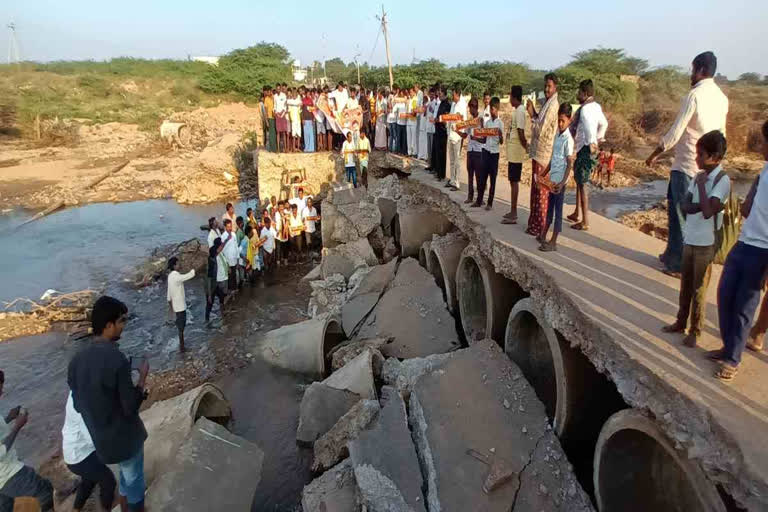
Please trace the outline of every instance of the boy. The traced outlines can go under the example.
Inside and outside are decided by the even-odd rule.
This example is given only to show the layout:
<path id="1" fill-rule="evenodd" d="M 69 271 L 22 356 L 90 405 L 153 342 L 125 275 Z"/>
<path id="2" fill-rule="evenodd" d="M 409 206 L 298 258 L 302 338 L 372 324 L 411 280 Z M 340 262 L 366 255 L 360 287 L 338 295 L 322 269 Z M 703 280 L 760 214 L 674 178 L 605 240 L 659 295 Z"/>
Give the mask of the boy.
<path id="1" fill-rule="evenodd" d="M 291 250 L 294 254 L 296 263 L 299 263 L 301 257 L 303 252 L 304 230 L 304 223 L 298 212 L 298 208 L 296 204 L 291 204 L 291 212 L 288 217 L 289 223 Z"/>
<path id="2" fill-rule="evenodd" d="M 206 301 L 205 320 L 207 325 L 210 321 L 210 314 L 216 297 L 219 298 L 220 311 L 223 312 L 224 303 L 227 299 L 226 292 L 226 288 L 228 277 L 228 266 L 223 254 L 222 255 L 223 246 L 220 238 L 216 238 L 213 244 L 209 249 L 205 286 Z"/>
<path id="3" fill-rule="evenodd" d="M 178 258 L 174 256 L 169 259 L 168 264 L 169 273 L 167 283 L 167 299 L 169 306 L 169 312 L 175 313 L 175 323 L 178 330 L 179 340 L 179 348 L 180 352 L 185 352 L 184 337 L 184 332 L 187 318 L 186 311 L 186 304 L 184 282 L 196 277 L 194 268 L 187 273 L 183 274 L 176 270 L 178 263 Z"/>
<path id="4" fill-rule="evenodd" d="M 288 139 L 290 129 L 287 108 L 287 99 L 283 84 L 277 84 L 274 96 L 274 114 L 276 123 L 277 139 L 277 152 L 283 152 L 287 151 Z"/>
<path id="5" fill-rule="evenodd" d="M 362 186 L 367 187 L 368 161 L 370 150 L 370 139 L 366 135 L 364 131 L 361 130 L 357 148 L 361 171 L 361 180 Z"/>
<path id="6" fill-rule="evenodd" d="M 517 207 L 519 188 L 519 183 L 521 179 L 522 167 L 528 151 L 528 143 L 525 132 L 527 119 L 526 110 L 522 102 L 522 88 L 519 84 L 511 87 L 510 98 L 510 104 L 515 109 L 510 122 L 506 146 L 508 165 L 508 178 L 510 182 L 511 195 L 510 200 L 510 212 L 504 215 L 501 224 L 517 224 Z"/>
<path id="7" fill-rule="evenodd" d="M 342 154 L 345 162 L 346 178 L 348 183 L 353 183 L 354 187 L 357 188 L 357 182 L 355 162 L 355 148 L 352 139 L 352 132 L 348 131 L 346 135 L 346 139 L 342 147 Z"/>
<path id="8" fill-rule="evenodd" d="M 227 261 L 229 269 L 228 272 L 228 291 L 231 293 L 236 291 L 238 286 L 237 269 L 239 253 L 236 233 L 233 230 L 233 223 L 228 219 L 224 222 L 225 232 L 221 235 L 221 239 L 224 246 L 223 253 Z"/>
<path id="9" fill-rule="evenodd" d="M 265 272 L 273 270 L 275 248 L 276 230 L 272 227 L 272 223 L 270 217 L 264 217 L 264 225 L 259 235 L 263 250 L 264 260 L 264 268 Z"/>
<path id="10" fill-rule="evenodd" d="M 610 155 L 606 157 L 606 166 L 607 182 L 607 186 L 610 187 L 611 181 L 611 177 L 614 172 L 616 162 L 619 156 L 615 154 L 612 147 L 610 150 Z M 602 185 L 602 178 L 601 180 L 601 187 Z"/>
<path id="11" fill-rule="evenodd" d="M 681 203 L 681 210 L 687 215 L 683 231 L 684 247 L 683 251 L 677 320 L 673 324 L 666 326 L 661 330 L 670 333 L 684 332 L 690 315 L 690 328 L 683 342 L 685 346 L 696 347 L 705 318 L 706 297 L 716 246 L 716 233 L 722 226 L 724 203 L 730 192 L 730 180 L 719 164 L 726 153 L 726 138 L 718 131 L 712 131 L 702 136 L 697 142 L 697 150 L 696 161 L 700 171 L 692 182 L 685 197 Z"/>
<path id="12" fill-rule="evenodd" d="M 574 140 L 569 129 L 571 121 L 572 109 L 570 103 L 561 103 L 558 109 L 558 133 L 554 141 L 551 159 L 542 176 L 549 174 L 549 179 L 553 186 L 549 192 L 546 222 L 542 233 L 536 239 L 541 243 L 539 250 L 545 252 L 556 251 L 556 244 L 558 236 L 562 229 L 562 215 L 565 190 L 565 185 L 574 162 Z M 550 241 L 546 242 L 546 236 L 554 218 L 553 234 Z"/>
<path id="13" fill-rule="evenodd" d="M 402 89 L 399 93 L 403 96 L 395 99 L 395 106 L 397 114 L 396 119 L 396 128 L 397 132 L 396 147 L 395 151 L 399 154 L 405 156 L 408 154 L 407 147 L 408 147 L 407 124 L 407 119 L 400 114 L 406 114 L 408 110 L 408 103 L 410 99 L 409 89 Z"/>
<path id="14" fill-rule="evenodd" d="M 478 183 L 478 195 L 476 203 L 472 206 L 478 207 L 482 205 L 485 188 L 487 179 L 490 178 L 490 184 L 487 204 L 484 210 L 491 211 L 495 192 L 496 182 L 500 149 L 500 145 L 503 144 L 503 123 L 499 116 L 500 101 L 498 97 L 493 97 L 490 102 L 490 118 L 484 121 L 483 125 L 484 129 L 495 129 L 498 135 L 490 135 L 485 137 L 485 144 L 483 150 L 483 165 L 485 169 Z"/>
<path id="15" fill-rule="evenodd" d="M 480 181 L 482 177 L 483 169 L 482 152 L 485 141 L 485 137 L 476 137 L 474 134 L 475 128 L 469 128 L 459 133 L 463 139 L 469 138 L 467 150 L 468 194 L 464 204 L 472 204 L 474 200 L 475 182 L 480 192 Z M 472 98 L 469 103 L 469 109 L 470 119 L 478 119 L 478 102 L 476 98 Z M 482 128 L 482 120 L 481 118 L 479 127 Z"/>
<path id="16" fill-rule="evenodd" d="M 741 207 L 741 215 L 746 218 L 743 222 L 738 242 L 731 250 L 724 265 L 718 289 L 718 312 L 720 331 L 723 343 L 723 349 L 709 353 L 708 357 L 722 363 L 714 377 L 728 383 L 735 377 L 748 336 L 749 326 L 760 298 L 760 294 L 768 271 L 768 162 L 755 180 Z M 762 127 L 764 159 L 768 161 L 768 121 Z"/>
<path id="17" fill-rule="evenodd" d="M 321 219 L 313 205 L 312 199 L 311 197 L 307 199 L 306 205 L 301 212 L 302 221 L 303 219 L 305 226 L 304 230 L 306 241 L 307 251 L 308 253 L 312 249 L 313 243 L 312 237 L 316 231 L 316 222 Z"/>
<path id="18" fill-rule="evenodd" d="M 593 164 L 592 155 L 598 151 L 598 143 L 604 139 L 608 123 L 600 105 L 594 99 L 594 86 L 592 80 L 585 80 L 580 83 L 577 97 L 581 106 L 577 112 L 571 130 L 575 137 L 576 159 L 574 165 L 574 176 L 577 186 L 575 211 L 566 218 L 576 223 L 571 228 L 584 231 L 588 230 L 588 199 L 586 185 L 590 178 Z M 583 221 L 579 222 L 579 213 L 581 207 Z"/>

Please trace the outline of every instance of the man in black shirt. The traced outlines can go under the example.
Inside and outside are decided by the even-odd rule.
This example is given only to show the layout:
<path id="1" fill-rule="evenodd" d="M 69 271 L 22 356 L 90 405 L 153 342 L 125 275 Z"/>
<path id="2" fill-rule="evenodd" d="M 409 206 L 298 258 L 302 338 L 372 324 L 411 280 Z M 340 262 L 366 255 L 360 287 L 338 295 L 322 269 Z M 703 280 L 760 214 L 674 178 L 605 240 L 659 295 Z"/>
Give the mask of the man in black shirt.
<path id="1" fill-rule="evenodd" d="M 138 369 L 138 382 L 134 384 L 131 374 L 131 363 L 119 349 L 117 342 L 120 337 L 126 321 L 127 307 L 121 301 L 104 295 L 95 302 L 92 315 L 92 325 L 95 338 L 90 344 L 75 355 L 68 366 L 68 383 L 71 389 L 75 408 L 82 416 L 91 436 L 98 456 L 105 464 L 118 464 L 120 471 L 120 493 L 121 505 L 126 505 L 131 511 L 144 511 L 143 444 L 148 435 L 139 416 L 139 408 L 144 398 L 144 386 L 149 367 L 145 360 Z"/>

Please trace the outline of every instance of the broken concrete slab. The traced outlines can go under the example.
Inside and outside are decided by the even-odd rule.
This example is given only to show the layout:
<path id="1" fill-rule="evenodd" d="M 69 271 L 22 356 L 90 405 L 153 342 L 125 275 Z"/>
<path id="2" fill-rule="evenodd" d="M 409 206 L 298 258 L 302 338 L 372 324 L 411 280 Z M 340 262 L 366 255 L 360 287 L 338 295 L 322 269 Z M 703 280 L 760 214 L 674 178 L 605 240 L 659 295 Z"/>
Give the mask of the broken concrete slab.
<path id="1" fill-rule="evenodd" d="M 380 407 L 377 400 L 361 400 L 343 415 L 330 430 L 314 443 L 314 459 L 311 471 L 317 472 L 326 470 L 349 455 L 347 444 L 350 440 L 357 438 L 360 432 L 367 428 L 379 414 Z"/>
<path id="2" fill-rule="evenodd" d="M 302 281 L 312 281 L 320 279 L 322 279 L 321 268 L 319 265 L 317 265 L 305 275 L 302 279 Z"/>
<path id="3" fill-rule="evenodd" d="M 378 264 L 378 260 L 366 237 L 352 242 L 339 245 L 329 249 L 324 247 L 321 265 L 323 278 L 327 278 L 334 274 L 341 274 L 347 279 L 359 268 L 365 266 L 374 266 Z"/>
<path id="4" fill-rule="evenodd" d="M 346 294 L 347 286 L 345 277 L 340 274 L 333 274 L 324 279 L 320 279 L 309 282 L 312 291 L 308 306 L 308 315 L 313 318 L 327 313 L 333 315 L 340 313 L 341 308 L 346 301 Z"/>
<path id="5" fill-rule="evenodd" d="M 314 382 L 306 389 L 300 405 L 300 413 L 296 436 L 299 443 L 308 444 L 313 443 L 332 428 L 340 418 L 360 400 L 360 396 L 347 390 L 339 389 L 318 382 Z"/>
<path id="6" fill-rule="evenodd" d="M 372 399 L 376 399 L 376 389 L 373 374 L 373 349 L 367 348 L 362 352 L 338 370 L 334 372 L 322 382 L 326 386 L 341 390 L 345 390 L 356 394 L 363 398 Z"/>
<path id="7" fill-rule="evenodd" d="M 520 371 L 493 341 L 486 340 L 454 353 L 437 371 L 422 375 L 411 391 L 409 420 L 427 482 L 427 498 L 430 510 L 481 510 L 492 511 L 525 510 L 591 510 L 588 498 L 578 484 L 570 468 L 539 463 L 537 448 L 544 442 L 551 454 L 565 460 L 564 452 L 552 434 L 544 407 Z M 541 495 L 535 508 L 523 508 L 513 505 L 521 490 L 520 480 L 535 464 L 542 472 L 535 477 L 553 490 L 548 496 Z M 468 449 L 488 456 L 488 463 L 503 463 L 516 475 L 490 494 L 482 489 L 490 467 L 469 455 Z M 561 495 L 554 489 L 569 489 L 575 485 L 578 492 L 557 504 L 554 498 Z"/>
<path id="8" fill-rule="evenodd" d="M 346 332 L 352 336 L 361 322 L 375 306 L 384 291 L 395 275 L 397 264 L 395 260 L 387 264 L 374 267 L 366 276 L 362 278 L 359 284 L 352 292 L 341 310 L 342 324 Z"/>
<path id="9" fill-rule="evenodd" d="M 391 229 L 392 222 L 397 212 L 397 204 L 396 200 L 385 197 L 377 197 L 376 202 L 379 209 L 381 217 L 381 225 L 386 230 L 385 233 L 390 235 L 392 234 Z"/>
<path id="10" fill-rule="evenodd" d="M 422 357 L 437 353 L 443 353 L 454 350 L 460 346 L 453 317 L 447 311 L 442 292 L 435 283 L 431 275 L 419 265 L 415 259 L 409 258 L 402 261 L 389 287 L 360 327 L 357 334 L 357 338 L 391 337 L 394 341 L 381 348 L 384 356 L 403 358 Z"/>
<path id="11" fill-rule="evenodd" d="M 336 206 L 348 204 L 358 203 L 367 196 L 367 192 L 366 188 L 362 187 L 355 188 L 342 185 L 342 186 L 333 187 L 329 192 L 327 200 L 323 206 L 328 203 L 334 204 Z"/>
<path id="12" fill-rule="evenodd" d="M 201 417 L 195 424 L 190 435 L 180 448 L 169 470 L 159 475 L 149 489 L 146 498 L 146 506 L 148 510 L 178 511 L 191 512 L 215 510 L 249 510 L 252 502 L 254 493 L 260 481 L 264 453 L 258 446 L 229 432 L 224 427 Z"/>
<path id="13" fill-rule="evenodd" d="M 434 234 L 443 235 L 450 231 L 453 226 L 441 211 L 422 205 L 413 205 L 403 206 L 402 199 L 398 205 L 398 218 L 395 235 L 400 244 L 403 256 L 418 256 L 419 249 L 424 241 L 431 240 Z"/>
<path id="14" fill-rule="evenodd" d="M 375 338 L 371 339 L 349 341 L 339 345 L 332 353 L 332 358 L 331 367 L 333 372 L 341 368 L 368 348 L 372 350 L 372 363 L 374 378 L 380 378 L 384 360 L 383 356 L 380 351 L 380 347 L 391 341 L 387 338 Z"/>
<path id="15" fill-rule="evenodd" d="M 361 509 L 358 503 L 355 478 L 351 461 L 345 460 L 305 486 L 302 493 L 302 512 L 357 512 Z"/>
<path id="16" fill-rule="evenodd" d="M 337 216 L 333 237 L 336 241 L 345 242 L 360 238 L 366 237 L 381 223 L 381 214 L 377 205 L 366 200 L 362 200 L 357 203 L 343 204 L 336 204 L 336 211 L 351 225 L 354 232 L 344 232 L 345 226 L 340 223 Z"/>
<path id="17" fill-rule="evenodd" d="M 405 404 L 400 394 L 393 388 L 386 386 L 382 390 L 382 398 L 383 406 L 373 427 L 360 433 L 358 438 L 349 442 L 350 457 L 353 463 L 358 487 L 364 503 L 371 512 L 411 511 L 426 512 L 422 491 L 423 478 L 407 422 Z"/>
<path id="18" fill-rule="evenodd" d="M 381 379 L 385 384 L 396 388 L 407 400 L 413 387 L 421 376 L 436 370 L 445 364 L 455 352 L 443 354 L 436 354 L 421 358 L 412 358 L 401 361 L 396 358 L 387 358 L 382 366 Z"/>

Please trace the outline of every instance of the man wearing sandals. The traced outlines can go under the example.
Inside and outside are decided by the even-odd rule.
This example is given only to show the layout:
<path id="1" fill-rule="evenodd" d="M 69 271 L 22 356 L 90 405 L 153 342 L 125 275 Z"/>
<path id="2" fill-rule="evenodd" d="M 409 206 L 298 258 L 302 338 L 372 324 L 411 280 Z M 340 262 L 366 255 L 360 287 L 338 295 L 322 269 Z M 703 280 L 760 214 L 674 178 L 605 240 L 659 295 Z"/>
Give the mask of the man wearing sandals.
<path id="1" fill-rule="evenodd" d="M 737 243 L 727 256 L 718 288 L 718 314 L 720 331 L 723 344 L 723 349 L 708 353 L 708 357 L 719 362 L 720 366 L 715 375 L 719 379 L 727 382 L 733 380 L 737 372 L 748 337 L 749 328 L 760 299 L 760 295 L 768 268 L 768 122 L 762 125 L 763 147 L 763 156 L 767 162 L 760 174 L 755 180 L 741 208 L 741 212 L 745 220 Z"/>

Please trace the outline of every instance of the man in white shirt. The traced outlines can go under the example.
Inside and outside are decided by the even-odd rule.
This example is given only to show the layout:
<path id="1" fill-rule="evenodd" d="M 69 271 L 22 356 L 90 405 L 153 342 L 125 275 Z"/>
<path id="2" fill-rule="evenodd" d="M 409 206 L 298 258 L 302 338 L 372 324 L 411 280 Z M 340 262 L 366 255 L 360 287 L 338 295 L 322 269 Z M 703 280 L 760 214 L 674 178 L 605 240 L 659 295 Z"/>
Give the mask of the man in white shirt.
<path id="1" fill-rule="evenodd" d="M 238 285 L 237 280 L 237 267 L 239 256 L 239 251 L 236 234 L 233 228 L 233 223 L 228 220 L 224 222 L 225 231 L 221 236 L 222 243 L 224 246 L 222 252 L 227 262 L 229 268 L 228 277 L 228 291 L 231 293 L 237 290 Z"/>
<path id="2" fill-rule="evenodd" d="M 407 111 L 408 117 L 406 121 L 407 139 L 407 155 L 416 158 L 418 148 L 417 144 L 418 122 L 417 112 L 419 107 L 417 94 L 414 88 L 409 93 L 406 113 Z"/>
<path id="3" fill-rule="evenodd" d="M 261 241 L 264 254 L 264 270 L 269 271 L 273 269 L 274 255 L 276 242 L 275 239 L 277 234 L 274 228 L 271 224 L 271 219 L 268 217 L 264 219 L 264 226 L 259 234 L 259 237 Z"/>
<path id="4" fill-rule="evenodd" d="M 236 217 L 233 204 L 231 203 L 227 203 L 225 208 L 225 212 L 222 216 L 222 224 L 227 220 L 231 221 L 234 226 L 237 218 Z"/>
<path id="5" fill-rule="evenodd" d="M 447 152 L 448 156 L 449 176 L 445 186 L 454 191 L 459 190 L 460 186 L 459 180 L 460 166 L 460 156 L 462 139 L 455 127 L 455 121 L 448 123 L 448 148 Z M 462 96 L 460 88 L 456 87 L 453 91 L 453 101 L 450 112 L 452 114 L 459 114 L 462 120 L 467 120 L 467 105 Z"/>
<path id="6" fill-rule="evenodd" d="M 651 167 L 660 154 L 675 147 L 675 158 L 670 175 L 667 197 L 669 233 L 666 250 L 658 257 L 664 266 L 664 272 L 675 276 L 679 276 L 683 248 L 682 227 L 685 221 L 679 206 L 687 191 L 691 181 L 698 171 L 695 161 L 696 143 L 699 137 L 712 130 L 720 130 L 725 136 L 728 107 L 728 100 L 714 81 L 718 61 L 712 52 L 705 52 L 695 57 L 692 64 L 691 84 L 692 88 L 684 100 L 677 118 L 658 146 L 645 162 Z"/>
<path id="7" fill-rule="evenodd" d="M 35 497 L 42 511 L 52 510 L 53 505 L 53 488 L 50 482 L 43 478 L 30 467 L 23 464 L 19 459 L 13 446 L 18 434 L 28 421 L 28 412 L 20 407 L 14 407 L 5 418 L 0 418 L 0 511 L 13 511 L 15 497 Z M 0 396 L 2 396 L 5 376 L 2 370 L 0 370 Z"/>
<path id="8" fill-rule="evenodd" d="M 207 242 L 210 249 L 213 245 L 215 239 L 220 237 L 221 233 L 218 227 L 218 225 L 215 217 L 210 217 L 208 220 L 209 231 L 207 237 Z"/>
<path id="9" fill-rule="evenodd" d="M 312 249 L 313 241 L 312 239 L 316 230 L 316 223 L 320 218 L 317 213 L 316 209 L 313 205 L 312 199 L 310 196 L 306 201 L 306 205 L 300 213 L 305 225 L 305 235 L 307 248 L 308 252 Z"/>
<path id="10" fill-rule="evenodd" d="M 726 152 L 726 139 L 720 131 L 716 130 L 702 136 L 697 143 L 697 164 L 701 171 L 697 174 L 681 204 L 681 210 L 687 215 L 683 230 L 684 245 L 681 270 L 678 317 L 674 323 L 663 328 L 664 332 L 684 332 L 687 326 L 689 315 L 691 319 L 689 331 L 683 342 L 687 347 L 696 347 L 705 319 L 706 296 L 716 248 L 716 233 L 722 228 L 723 208 L 730 191 L 730 180 L 719 165 Z"/>
<path id="11" fill-rule="evenodd" d="M 278 84 L 277 89 L 277 94 L 274 95 L 274 113 L 276 122 L 278 141 L 278 152 L 282 146 L 283 151 L 286 151 L 288 146 L 288 134 L 290 130 L 287 111 L 287 105 L 286 84 Z"/>
<path id="12" fill-rule="evenodd" d="M 184 282 L 194 278 L 195 274 L 194 268 L 187 273 L 183 274 L 176 270 L 178 263 L 178 258 L 174 256 L 169 259 L 168 264 L 169 273 L 167 283 L 167 300 L 169 304 L 169 311 L 175 312 L 175 324 L 177 327 L 179 335 L 179 348 L 180 352 L 185 352 L 184 337 L 184 331 L 186 323 L 186 304 Z"/>
<path id="13" fill-rule="evenodd" d="M 312 196 L 304 196 L 304 188 L 298 188 L 297 197 L 289 200 L 289 202 L 292 206 L 294 203 L 297 207 L 299 212 L 303 211 L 306 206 L 308 199 Z"/>
<path id="14" fill-rule="evenodd" d="M 580 82 L 577 97 L 581 106 L 575 115 L 570 127 L 571 134 L 575 136 L 575 146 L 574 179 L 577 186 L 575 211 L 566 218 L 576 223 L 570 227 L 579 230 L 588 230 L 588 195 L 586 187 L 592 173 L 593 163 L 592 155 L 597 153 L 599 141 L 604 140 L 608 122 L 599 103 L 594 100 L 594 86 L 591 79 Z M 583 219 L 579 223 L 579 214 L 580 208 L 583 213 Z"/>
<path id="15" fill-rule="evenodd" d="M 760 300 L 760 296 L 768 271 L 768 162 L 755 180 L 741 207 L 741 215 L 745 217 L 737 243 L 731 250 L 725 262 L 718 287 L 718 316 L 723 349 L 707 354 L 712 359 L 719 360 L 722 364 L 715 376 L 722 381 L 731 381 L 735 376 L 747 341 L 750 324 Z M 768 121 L 762 127 L 763 146 L 762 151 L 765 160 L 768 161 Z"/>
<path id="16" fill-rule="evenodd" d="M 427 103 L 427 108 L 425 120 L 426 127 L 427 151 L 427 161 L 428 163 L 427 170 L 432 172 L 432 149 L 435 130 L 435 119 L 437 110 L 439 103 L 436 98 L 436 92 L 434 88 L 430 88 L 429 93 L 429 100 Z"/>
<path id="17" fill-rule="evenodd" d="M 483 101 L 484 109 L 482 114 L 483 122 L 487 122 L 491 118 L 490 109 L 491 94 L 487 90 L 483 94 Z"/>

